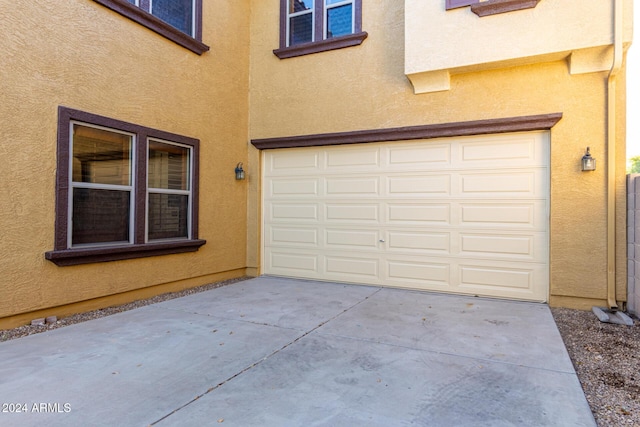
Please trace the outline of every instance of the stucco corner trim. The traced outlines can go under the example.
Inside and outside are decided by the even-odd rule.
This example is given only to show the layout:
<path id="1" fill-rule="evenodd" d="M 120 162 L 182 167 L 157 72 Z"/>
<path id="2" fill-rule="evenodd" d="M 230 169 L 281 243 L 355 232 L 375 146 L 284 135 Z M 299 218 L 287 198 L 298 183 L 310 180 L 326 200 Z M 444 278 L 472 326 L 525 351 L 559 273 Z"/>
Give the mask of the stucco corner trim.
<path id="1" fill-rule="evenodd" d="M 209 51 L 210 47 L 201 42 L 202 35 L 201 20 L 202 22 L 201 9 L 201 0 L 197 0 L 196 38 L 190 36 L 167 23 L 134 5 L 123 0 L 92 0 L 125 17 L 128 18 L 183 47 L 199 55 Z"/>
<path id="2" fill-rule="evenodd" d="M 383 129 L 363 130 L 347 132 L 318 134 L 258 139 L 252 139 L 251 143 L 258 149 L 269 149 L 339 145 L 359 143 L 387 142 L 417 139 L 425 139 L 513 132 L 543 130 L 551 129 L 562 117 L 562 113 L 552 113 L 546 114 L 472 121 L 447 123 Z"/>
<path id="3" fill-rule="evenodd" d="M 45 253 L 45 258 L 50 261 L 59 266 L 68 266 L 111 261 L 139 258 L 199 251 L 197 250 L 206 243 L 206 240 L 199 239 L 182 241 L 153 243 L 134 245 L 112 246 L 108 247 L 59 250 L 50 251 Z"/>
<path id="4" fill-rule="evenodd" d="M 451 85 L 450 81 L 451 79 L 450 72 L 446 70 L 437 70 L 439 71 L 420 72 L 418 73 L 406 74 L 414 89 L 414 94 L 430 93 L 450 90 Z"/>
<path id="5" fill-rule="evenodd" d="M 332 50 L 340 49 L 360 45 L 367 38 L 368 34 L 367 32 L 358 32 L 360 33 L 350 34 L 345 36 L 337 37 L 315 42 L 307 43 L 276 49 L 272 51 L 279 59 L 283 59 L 311 54 Z"/>
<path id="6" fill-rule="evenodd" d="M 605 45 L 596 47 L 581 49 L 577 49 L 571 52 L 567 59 L 570 74 L 573 75 L 609 71 L 613 62 L 614 50 L 613 45 Z"/>
<path id="7" fill-rule="evenodd" d="M 471 5 L 471 11 L 480 17 L 488 16 L 536 7 L 540 0 L 487 0 L 487 1 L 476 3 Z"/>

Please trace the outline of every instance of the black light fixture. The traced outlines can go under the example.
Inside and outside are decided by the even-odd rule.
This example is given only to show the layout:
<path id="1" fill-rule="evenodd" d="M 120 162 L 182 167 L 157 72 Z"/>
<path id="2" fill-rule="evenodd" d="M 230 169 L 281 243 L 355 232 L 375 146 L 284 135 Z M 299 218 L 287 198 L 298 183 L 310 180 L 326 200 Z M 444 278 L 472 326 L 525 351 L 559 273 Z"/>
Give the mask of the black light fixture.
<path id="1" fill-rule="evenodd" d="M 596 170 L 596 159 L 591 156 L 589 147 L 587 147 L 585 155 L 582 158 L 582 171 L 592 171 Z"/>
<path id="2" fill-rule="evenodd" d="M 235 170 L 235 174 L 236 180 L 244 180 L 245 178 L 245 172 L 243 169 L 243 163 L 241 162 L 239 162 L 236 167 Z"/>

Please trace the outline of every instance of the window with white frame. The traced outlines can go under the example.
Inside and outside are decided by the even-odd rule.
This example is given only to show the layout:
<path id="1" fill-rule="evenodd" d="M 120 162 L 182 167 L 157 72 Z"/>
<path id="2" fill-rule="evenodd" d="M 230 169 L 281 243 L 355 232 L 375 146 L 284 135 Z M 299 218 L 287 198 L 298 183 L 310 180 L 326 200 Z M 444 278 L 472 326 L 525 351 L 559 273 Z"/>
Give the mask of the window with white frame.
<path id="1" fill-rule="evenodd" d="M 70 129 L 70 157 L 69 192 L 68 232 L 67 239 L 69 248 L 90 245 L 113 243 L 133 243 L 133 238 L 134 186 L 135 134 L 121 132 L 72 121 Z"/>
<path id="2" fill-rule="evenodd" d="M 96 2 L 142 25 L 176 43 L 200 55 L 209 50 L 209 47 L 202 42 L 202 0 L 93 0 Z"/>
<path id="3" fill-rule="evenodd" d="M 295 44 L 312 42 L 314 39 L 314 16 L 315 12 L 313 6 L 314 0 L 308 0 L 304 1 L 298 0 L 288 0 L 287 16 L 287 47 Z"/>
<path id="4" fill-rule="evenodd" d="M 58 158 L 56 213 L 56 239 L 54 251 L 47 252 L 46 257 L 59 265 L 68 265 L 191 251 L 197 250 L 205 241 L 197 239 L 197 180 L 199 141 L 194 139 L 79 111 L 60 107 L 59 113 Z"/>
<path id="5" fill-rule="evenodd" d="M 315 41 L 319 39 L 327 39 L 352 34 L 354 31 L 354 0 L 289 0 L 288 4 L 287 19 L 287 47 L 301 43 L 307 43 Z M 317 13 L 314 6 L 314 1 L 322 5 L 322 18 L 317 20 Z M 321 30 L 321 35 L 316 34 L 316 21 L 322 25 Z"/>
<path id="6" fill-rule="evenodd" d="M 325 5 L 323 29 L 323 35 L 325 39 L 347 35 L 354 33 L 354 0 L 325 0 Z"/>
<path id="7" fill-rule="evenodd" d="M 130 3 L 138 7 L 164 21 L 181 31 L 195 38 L 195 30 L 196 26 L 195 19 L 196 15 L 195 11 L 196 5 L 196 0 L 126 0 Z"/>
<path id="8" fill-rule="evenodd" d="M 192 147 L 154 139 L 150 139 L 148 143 L 147 174 L 147 240 L 174 239 L 188 238 L 190 234 L 190 215 L 192 194 L 191 189 L 191 172 Z"/>
<path id="9" fill-rule="evenodd" d="M 358 45 L 366 38 L 367 34 L 361 30 L 362 26 L 362 0 L 281 0 L 280 37 L 280 48 L 273 51 L 278 57 L 283 58 Z"/>

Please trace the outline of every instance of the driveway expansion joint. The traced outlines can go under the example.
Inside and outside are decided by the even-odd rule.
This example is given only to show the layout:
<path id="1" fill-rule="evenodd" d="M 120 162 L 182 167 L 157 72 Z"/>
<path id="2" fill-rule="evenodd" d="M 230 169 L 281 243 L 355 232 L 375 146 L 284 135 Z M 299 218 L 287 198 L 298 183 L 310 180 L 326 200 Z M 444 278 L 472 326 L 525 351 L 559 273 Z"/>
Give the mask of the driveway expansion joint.
<path id="1" fill-rule="evenodd" d="M 236 378 L 252 369 L 277 354 L 314 332 L 323 326 L 364 302 L 375 295 L 380 292 L 383 288 L 377 288 L 376 291 L 365 297 L 359 301 L 346 308 L 337 314 L 324 321 L 273 352 L 248 366 L 197 396 L 191 400 L 155 421 L 149 424 L 149 427 L 156 425 L 167 418 L 183 409 Z M 276 325 L 270 325 L 261 323 L 259 325 L 281 327 Z M 192 313 L 190 314 L 203 315 L 199 313 Z M 169 309 L 171 308 L 160 307 L 156 308 L 162 308 Z M 237 319 L 225 319 L 228 320 L 239 320 Z M 188 312 L 183 310 L 176 310 L 179 311 Z M 209 315 L 205 315 L 211 317 L 216 317 Z M 251 324 L 256 322 L 247 322 Z"/>

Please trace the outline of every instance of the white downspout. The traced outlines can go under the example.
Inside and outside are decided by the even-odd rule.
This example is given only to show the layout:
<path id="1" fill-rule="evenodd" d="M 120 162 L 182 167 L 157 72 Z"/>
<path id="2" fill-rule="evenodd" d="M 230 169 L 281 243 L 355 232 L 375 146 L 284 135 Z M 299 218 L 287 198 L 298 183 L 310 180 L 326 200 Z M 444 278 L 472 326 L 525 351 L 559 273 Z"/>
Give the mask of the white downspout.
<path id="1" fill-rule="evenodd" d="M 613 63 L 608 76 L 607 87 L 607 172 L 607 271 L 607 300 L 609 308 L 613 310 L 618 309 L 616 298 L 616 75 L 621 70 L 623 56 L 622 41 L 622 12 L 623 0 L 614 0 L 613 6 L 614 10 L 613 23 L 614 30 Z"/>

